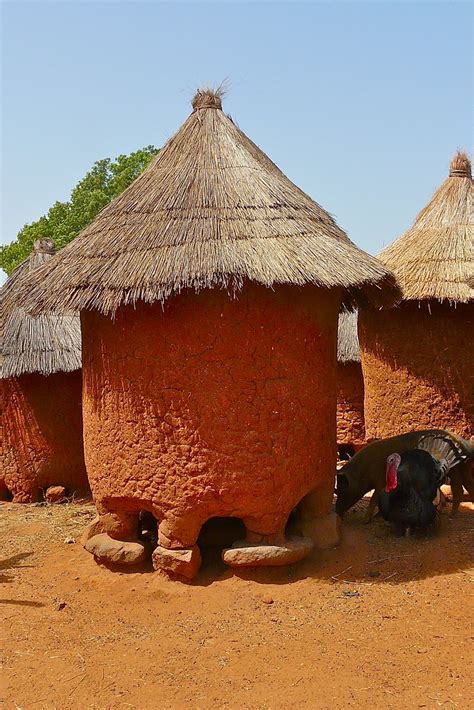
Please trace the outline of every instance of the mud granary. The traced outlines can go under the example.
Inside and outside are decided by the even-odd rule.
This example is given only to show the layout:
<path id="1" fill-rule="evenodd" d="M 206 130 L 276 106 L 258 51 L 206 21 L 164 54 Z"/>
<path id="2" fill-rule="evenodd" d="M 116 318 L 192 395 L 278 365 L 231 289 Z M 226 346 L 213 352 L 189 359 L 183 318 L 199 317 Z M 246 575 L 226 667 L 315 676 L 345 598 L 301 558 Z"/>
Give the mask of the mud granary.
<path id="1" fill-rule="evenodd" d="M 18 298 L 22 285 L 29 279 L 35 280 L 38 268 L 54 256 L 54 244 L 48 238 L 35 242 L 32 253 L 12 274 L 0 291 L 0 494 L 3 499 L 11 499 L 15 502 L 33 502 L 39 500 L 48 487 L 59 485 L 65 488 L 67 494 L 87 492 L 88 486 L 83 452 L 82 431 L 80 321 L 78 314 L 43 314 L 36 317 L 29 316 L 21 306 L 22 299 Z"/>
<path id="2" fill-rule="evenodd" d="M 369 310 L 359 316 L 359 331 L 365 387 L 365 423 L 367 438 L 384 438 L 415 429 L 441 428 L 450 430 L 466 438 L 473 437 L 474 403 L 474 313 L 472 280 L 473 271 L 473 185 L 470 161 L 464 153 L 458 153 L 451 162 L 449 175 L 408 231 L 379 255 L 380 260 L 395 273 L 403 291 L 403 302 L 394 309 Z"/>
<path id="3" fill-rule="evenodd" d="M 398 290 L 388 269 L 353 245 L 331 216 L 287 179 L 271 160 L 223 113 L 219 91 L 201 90 L 193 98 L 191 115 L 140 177 L 42 270 L 42 288 L 33 289 L 28 302 L 34 312 L 65 307 L 80 310 L 83 333 L 83 400 L 86 465 L 99 517 L 85 545 L 101 561 L 128 564 L 142 560 L 148 551 L 140 539 L 140 518 L 153 516 L 158 525 L 158 544 L 153 553 L 154 567 L 182 580 L 193 577 L 200 565 L 199 535 L 203 526 L 215 518 L 238 518 L 243 528 L 242 538 L 222 554 L 229 565 L 281 564 L 302 558 L 316 544 L 334 544 L 337 538 L 336 519 L 331 513 L 336 455 L 336 345 L 338 313 L 342 304 L 391 302 Z M 284 529 L 294 506 L 300 506 L 299 530 L 303 535 L 289 538 Z"/>
<path id="4" fill-rule="evenodd" d="M 337 361 L 337 440 L 339 457 L 350 456 L 357 452 L 365 443 L 364 404 L 364 387 L 357 330 L 357 312 L 348 313 L 344 312 L 339 315 Z"/>

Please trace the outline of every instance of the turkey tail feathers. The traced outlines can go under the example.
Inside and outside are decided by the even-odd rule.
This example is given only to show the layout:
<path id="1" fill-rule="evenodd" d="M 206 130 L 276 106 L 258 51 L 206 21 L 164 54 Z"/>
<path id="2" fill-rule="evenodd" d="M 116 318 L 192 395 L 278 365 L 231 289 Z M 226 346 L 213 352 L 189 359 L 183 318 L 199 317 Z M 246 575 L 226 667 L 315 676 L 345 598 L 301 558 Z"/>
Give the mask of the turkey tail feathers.
<path id="1" fill-rule="evenodd" d="M 466 460 L 468 456 L 456 441 L 447 436 L 436 434 L 428 434 L 420 438 L 417 448 L 427 451 L 435 459 L 439 462 L 441 469 L 442 478 L 446 476 L 449 470 L 462 461 Z"/>

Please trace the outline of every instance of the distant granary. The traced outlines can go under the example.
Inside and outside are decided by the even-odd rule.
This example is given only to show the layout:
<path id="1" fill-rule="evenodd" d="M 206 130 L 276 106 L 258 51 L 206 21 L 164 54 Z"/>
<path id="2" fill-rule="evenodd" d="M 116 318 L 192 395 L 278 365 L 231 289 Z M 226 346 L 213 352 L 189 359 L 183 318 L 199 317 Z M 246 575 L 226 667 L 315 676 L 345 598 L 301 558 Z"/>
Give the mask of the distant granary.
<path id="1" fill-rule="evenodd" d="M 339 457 L 344 458 L 357 452 L 365 442 L 364 409 L 364 387 L 357 330 L 357 312 L 348 313 L 344 312 L 339 315 L 337 361 L 337 440 Z"/>
<path id="2" fill-rule="evenodd" d="M 85 444 L 88 473 L 100 518 L 85 545 L 100 561 L 131 564 L 141 561 L 146 551 L 139 538 L 143 510 L 158 521 L 158 545 L 153 553 L 154 567 L 182 580 L 192 578 L 200 565 L 198 539 L 202 526 L 214 518 L 239 518 L 244 537 L 222 552 L 225 563 L 246 566 L 282 564 L 300 559 L 316 544 L 333 546 L 337 539 L 336 516 L 331 513 L 336 459 L 336 343 L 339 306 L 391 303 L 399 295 L 394 277 L 385 267 L 353 245 L 329 214 L 296 187 L 222 110 L 220 93 L 202 89 L 194 96 L 192 114 L 139 178 L 99 214 L 92 224 L 41 269 L 41 288 L 33 286 L 28 302 L 34 312 L 68 308 L 81 311 L 83 333 L 84 409 Z M 285 527 L 291 511 L 299 504 L 298 528 L 306 537 L 287 537 Z"/>
<path id="3" fill-rule="evenodd" d="M 467 438 L 473 437 L 474 403 L 474 313 L 472 279 L 474 273 L 473 260 L 474 215 L 473 208 L 473 185 L 470 161 L 465 153 L 458 153 L 451 162 L 449 176 L 439 188 L 408 231 L 378 256 L 384 264 L 394 272 L 403 290 L 403 303 L 395 309 L 370 310 L 360 315 L 359 325 L 365 388 L 365 423 L 367 438 L 381 438 L 416 429 L 445 428 Z"/>
<path id="4" fill-rule="evenodd" d="M 78 315 L 70 314 L 29 316 L 22 307 L 18 295 L 25 281 L 35 277 L 35 270 L 54 255 L 54 245 L 50 239 L 36 241 L 31 255 L 18 267 L 0 290 L 0 480 L 0 493 L 2 498 L 11 498 L 16 502 L 32 502 L 38 500 L 49 486 L 61 485 L 69 493 L 88 491 L 82 441 L 80 321 Z"/>

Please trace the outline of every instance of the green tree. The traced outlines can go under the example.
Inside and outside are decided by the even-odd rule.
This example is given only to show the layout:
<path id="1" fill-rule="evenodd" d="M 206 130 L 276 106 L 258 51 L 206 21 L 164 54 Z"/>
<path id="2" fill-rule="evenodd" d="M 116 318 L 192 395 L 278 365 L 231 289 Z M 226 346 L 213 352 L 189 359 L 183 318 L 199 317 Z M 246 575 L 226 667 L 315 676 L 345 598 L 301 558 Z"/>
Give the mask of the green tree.
<path id="1" fill-rule="evenodd" d="M 153 157 L 158 153 L 158 149 L 151 145 L 128 155 L 120 155 L 113 161 L 109 159 L 98 160 L 72 191 L 69 202 L 57 202 L 51 207 L 46 216 L 22 228 L 13 242 L 0 248 L 0 267 L 8 274 L 29 255 L 35 240 L 48 237 L 53 239 L 58 250 L 77 236 L 96 216 L 100 210 L 134 181 L 149 164 Z"/>

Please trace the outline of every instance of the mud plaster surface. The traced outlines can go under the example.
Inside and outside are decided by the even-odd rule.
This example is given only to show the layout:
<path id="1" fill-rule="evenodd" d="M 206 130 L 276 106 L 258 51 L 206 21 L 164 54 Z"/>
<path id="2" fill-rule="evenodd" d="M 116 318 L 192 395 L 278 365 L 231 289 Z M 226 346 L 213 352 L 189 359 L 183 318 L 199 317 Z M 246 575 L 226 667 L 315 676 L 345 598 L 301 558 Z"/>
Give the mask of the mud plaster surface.
<path id="1" fill-rule="evenodd" d="M 40 497 L 41 491 L 51 485 L 63 485 L 68 493 L 88 491 L 88 485 L 83 454 L 81 400 L 81 371 L 69 373 L 57 373 L 46 377 L 36 374 L 0 380 L 0 487 L 4 496 L 10 493 L 16 502 L 32 502 Z"/>
<path id="2" fill-rule="evenodd" d="M 337 370 L 337 444 L 360 445 L 365 442 L 364 407 L 364 387 L 361 364 L 354 362 L 349 363 L 338 363 Z"/>
<path id="3" fill-rule="evenodd" d="M 93 494 L 101 512 L 150 510 L 164 526 L 169 539 L 184 547 L 194 544 L 203 523 L 216 515 L 242 518 L 248 529 L 265 535 L 282 532 L 291 509 L 312 489 L 317 488 L 320 515 L 330 513 L 336 454 L 335 409 L 335 354 L 338 296 L 311 289 L 278 288 L 276 292 L 256 287 L 247 287 L 237 301 L 221 291 L 208 291 L 198 295 L 182 295 L 170 301 L 163 311 L 159 305 L 120 309 L 114 321 L 91 311 L 82 315 L 84 367 L 84 412 L 86 461 Z"/>
<path id="4" fill-rule="evenodd" d="M 365 386 L 365 421 L 367 439 L 389 437 L 411 429 L 440 428 L 449 429 L 466 438 L 473 437 L 474 400 L 474 304 L 460 304 L 456 308 L 436 303 L 430 303 L 431 315 L 425 303 L 420 309 L 416 303 L 407 303 L 393 310 L 361 313 L 359 320 L 359 335 Z"/>

